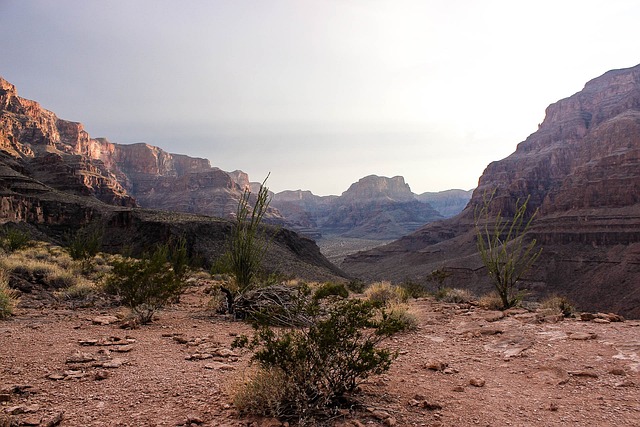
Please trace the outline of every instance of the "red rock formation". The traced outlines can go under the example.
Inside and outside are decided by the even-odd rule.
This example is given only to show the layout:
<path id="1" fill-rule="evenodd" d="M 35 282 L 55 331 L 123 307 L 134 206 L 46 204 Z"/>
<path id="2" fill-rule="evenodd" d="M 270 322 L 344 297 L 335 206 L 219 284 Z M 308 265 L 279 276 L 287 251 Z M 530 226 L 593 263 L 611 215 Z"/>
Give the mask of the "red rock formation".
<path id="1" fill-rule="evenodd" d="M 486 192 L 496 191 L 491 207 L 493 213 L 511 214 L 518 199 L 522 200 L 530 196 L 530 210 L 539 208 L 539 215 L 530 237 L 536 237 L 544 246 L 543 256 L 524 285 L 535 293 L 564 293 L 585 309 L 617 310 L 631 316 L 640 317 L 640 208 L 640 65 L 629 69 L 611 71 L 587 83 L 582 91 L 548 106 L 544 121 L 537 131 L 517 146 L 516 151 L 504 160 L 491 163 L 485 170 L 467 208 L 458 216 L 452 219 L 428 225 L 415 233 L 385 247 L 347 258 L 342 266 L 348 272 L 373 278 L 422 278 L 435 268 L 448 267 L 457 273 L 455 284 L 476 286 L 486 280 L 475 250 L 473 225 L 475 207 L 480 205 Z"/>

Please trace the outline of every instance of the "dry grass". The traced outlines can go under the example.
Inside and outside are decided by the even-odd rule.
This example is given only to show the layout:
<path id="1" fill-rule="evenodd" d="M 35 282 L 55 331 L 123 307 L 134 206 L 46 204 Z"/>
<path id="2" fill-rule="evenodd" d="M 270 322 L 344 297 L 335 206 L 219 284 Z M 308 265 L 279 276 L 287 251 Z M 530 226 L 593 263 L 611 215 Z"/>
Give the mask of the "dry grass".
<path id="1" fill-rule="evenodd" d="M 443 288 L 436 292 L 435 298 L 439 301 L 450 303 L 468 303 L 473 301 L 475 297 L 470 291 L 466 289 L 454 288 Z"/>
<path id="2" fill-rule="evenodd" d="M 483 308 L 487 310 L 501 310 L 503 307 L 502 301 L 500 297 L 496 291 L 493 291 L 488 293 L 481 296 L 478 301 L 478 305 Z"/>
<path id="3" fill-rule="evenodd" d="M 18 294 L 15 290 L 9 288 L 8 284 L 8 280 L 6 274 L 3 270 L 0 270 L 0 319 L 5 319 L 11 316 L 19 299 Z"/>
<path id="4" fill-rule="evenodd" d="M 400 304 L 408 302 L 409 295 L 407 291 L 400 287 L 393 285 L 389 282 L 384 281 L 382 282 L 377 282 L 370 285 L 364 292 L 365 297 L 371 301 L 383 304 L 383 305 L 390 306 L 394 304 Z"/>
<path id="5" fill-rule="evenodd" d="M 248 381 L 236 385 L 232 392 L 234 405 L 241 414 L 250 414 L 268 417 L 279 418 L 297 412 L 298 408 L 292 408 L 297 400 L 304 400 L 295 397 L 300 392 L 291 380 L 289 375 L 281 370 L 276 368 L 269 369 L 261 368 L 257 368 L 251 375 Z"/>

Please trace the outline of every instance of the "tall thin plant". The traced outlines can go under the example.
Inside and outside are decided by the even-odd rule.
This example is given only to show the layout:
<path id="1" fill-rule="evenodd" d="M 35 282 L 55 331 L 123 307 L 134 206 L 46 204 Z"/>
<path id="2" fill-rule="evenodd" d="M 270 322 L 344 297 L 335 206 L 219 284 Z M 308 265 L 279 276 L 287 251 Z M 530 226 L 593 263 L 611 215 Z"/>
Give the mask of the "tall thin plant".
<path id="1" fill-rule="evenodd" d="M 517 283 L 531 268 L 542 252 L 542 248 L 538 248 L 536 239 L 527 240 L 525 236 L 537 214 L 537 208 L 532 215 L 527 215 L 527 207 L 530 197 L 529 195 L 524 201 L 516 200 L 515 212 L 512 217 L 503 217 L 500 211 L 493 218 L 490 211 L 490 206 L 495 194 L 495 189 L 490 195 L 484 194 L 482 207 L 476 211 L 475 222 L 477 237 L 477 247 L 483 263 L 487 269 L 488 273 L 501 300 L 503 308 L 509 308 L 518 304 L 522 296 L 517 290 Z"/>
<path id="2" fill-rule="evenodd" d="M 241 295 L 253 287 L 268 247 L 268 241 L 265 235 L 265 230 L 261 225 L 270 203 L 269 191 L 266 182 L 269 176 L 268 174 L 260 187 L 255 202 L 252 207 L 250 201 L 252 193 L 249 188 L 245 188 L 238 204 L 235 220 L 229 242 L 229 249 L 226 255 L 229 263 L 229 269 L 235 280 L 235 292 L 223 287 L 222 292 L 226 294 L 228 310 L 232 314 L 235 299 L 237 295 Z"/>

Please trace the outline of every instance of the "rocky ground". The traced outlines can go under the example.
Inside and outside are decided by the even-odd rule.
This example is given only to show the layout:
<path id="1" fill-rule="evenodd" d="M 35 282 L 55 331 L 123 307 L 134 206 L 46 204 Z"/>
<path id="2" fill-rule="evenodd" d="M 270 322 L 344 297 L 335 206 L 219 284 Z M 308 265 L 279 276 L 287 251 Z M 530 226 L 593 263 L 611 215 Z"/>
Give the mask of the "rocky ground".
<path id="1" fill-rule="evenodd" d="M 438 303 L 428 298 L 411 302 L 420 322 L 417 330 L 397 336 L 387 344 L 399 351 L 399 356 L 388 373 L 365 382 L 356 398 L 362 404 L 344 411 L 323 425 L 338 426 L 606 426 L 640 426 L 640 321 L 611 322 L 615 317 L 590 320 L 547 318 L 520 309 L 506 313 L 481 310 L 473 306 Z M 203 285 L 190 288 L 179 304 L 161 312 L 152 325 L 129 330 L 120 328 L 119 309 L 20 308 L 15 318 L 0 323 L 0 426 L 9 425 L 67 426 L 281 426 L 278 421 L 240 418 L 232 405 L 232 389 L 247 376 L 250 353 L 230 349 L 234 335 L 251 332 L 249 326 L 212 314 L 207 308 L 209 298 Z"/>

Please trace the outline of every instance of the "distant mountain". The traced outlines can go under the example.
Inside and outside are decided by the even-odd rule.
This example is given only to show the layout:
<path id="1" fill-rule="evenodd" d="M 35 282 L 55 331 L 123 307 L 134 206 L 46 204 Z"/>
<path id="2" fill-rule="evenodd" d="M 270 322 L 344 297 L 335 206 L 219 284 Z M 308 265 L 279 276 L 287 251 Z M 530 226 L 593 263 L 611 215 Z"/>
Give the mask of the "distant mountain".
<path id="1" fill-rule="evenodd" d="M 389 240 L 403 236 L 432 221 L 440 219 L 444 217 L 428 203 L 419 201 L 401 176 L 390 178 L 370 175 L 353 184 L 340 196 L 317 196 L 308 191 L 287 191 L 275 194 L 271 204 L 277 209 L 294 229 L 317 238 L 342 236 L 340 237 L 380 240 Z"/>
<path id="2" fill-rule="evenodd" d="M 417 200 L 428 203 L 435 209 L 445 218 L 450 218 L 460 213 L 465 208 L 472 196 L 473 190 L 468 190 L 452 189 L 439 192 L 426 192 L 416 196 Z"/>
<path id="3" fill-rule="evenodd" d="M 457 286 L 467 286 L 483 292 L 489 289 L 487 277 L 476 250 L 474 226 L 474 209 L 482 203 L 484 193 L 496 191 L 489 210 L 494 214 L 512 215 L 517 201 L 529 198 L 530 212 L 539 208 L 539 214 L 528 237 L 537 239 L 543 248 L 542 255 L 529 275 L 520 285 L 530 293 L 540 295 L 554 293 L 564 294 L 582 309 L 614 311 L 636 318 L 640 317 L 640 65 L 631 68 L 611 71 L 588 82 L 582 91 L 550 105 L 538 130 L 518 145 L 514 153 L 487 166 L 467 207 L 457 217 L 429 224 L 413 233 L 388 245 L 347 257 L 342 266 L 348 273 L 368 279 L 422 279 L 436 268 L 446 268 L 454 274 L 453 279 Z"/>

